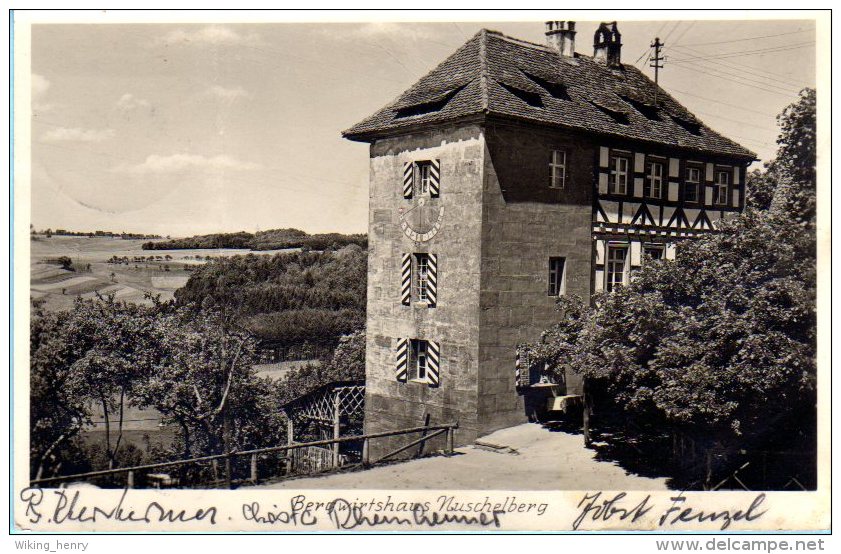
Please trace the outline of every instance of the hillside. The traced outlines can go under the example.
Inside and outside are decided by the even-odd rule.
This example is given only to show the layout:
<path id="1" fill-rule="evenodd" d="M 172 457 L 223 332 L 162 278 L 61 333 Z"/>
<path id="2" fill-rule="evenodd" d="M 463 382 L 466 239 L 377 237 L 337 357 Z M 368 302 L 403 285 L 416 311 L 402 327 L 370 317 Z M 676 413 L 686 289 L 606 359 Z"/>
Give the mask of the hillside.
<path id="1" fill-rule="evenodd" d="M 342 336 L 365 326 L 367 267 L 367 250 L 353 243 L 336 251 L 312 252 L 289 252 L 272 256 L 249 255 L 218 259 L 194 270 L 185 286 L 174 293 L 178 304 L 201 306 L 216 305 L 236 314 L 241 324 L 277 353 L 280 359 L 322 357 L 329 356 Z"/>
<path id="2" fill-rule="evenodd" d="M 289 228 L 261 231 L 253 234 L 244 231 L 233 233 L 221 233 L 195 236 L 186 238 L 149 242 L 143 244 L 144 250 L 201 249 L 232 248 L 260 251 L 295 248 L 301 248 L 315 250 L 336 250 L 352 243 L 367 248 L 367 234 L 352 234 L 348 235 L 339 233 L 309 234 L 301 230 Z"/>

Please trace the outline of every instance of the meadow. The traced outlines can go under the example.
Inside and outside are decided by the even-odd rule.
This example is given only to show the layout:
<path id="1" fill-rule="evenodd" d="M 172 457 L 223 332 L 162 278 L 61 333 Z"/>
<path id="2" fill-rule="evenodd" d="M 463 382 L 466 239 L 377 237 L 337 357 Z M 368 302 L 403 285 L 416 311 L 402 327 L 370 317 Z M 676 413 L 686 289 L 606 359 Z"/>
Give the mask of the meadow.
<path id="1" fill-rule="evenodd" d="M 95 298 L 97 293 L 104 295 L 113 294 L 117 299 L 135 303 L 149 303 L 145 293 L 158 294 L 163 301 L 173 299 L 175 290 L 184 286 L 195 267 L 206 263 L 208 259 L 254 253 L 250 250 L 229 248 L 211 249 L 143 250 L 142 246 L 149 239 L 125 239 L 110 237 L 51 236 L 33 235 L 30 242 L 30 297 L 47 311 L 68 309 L 76 297 Z M 57 259 L 67 256 L 72 262 L 72 269 L 63 269 Z M 258 251 L 258 255 L 268 255 L 297 249 Z M 112 263 L 116 259 L 123 260 L 119 263 Z"/>

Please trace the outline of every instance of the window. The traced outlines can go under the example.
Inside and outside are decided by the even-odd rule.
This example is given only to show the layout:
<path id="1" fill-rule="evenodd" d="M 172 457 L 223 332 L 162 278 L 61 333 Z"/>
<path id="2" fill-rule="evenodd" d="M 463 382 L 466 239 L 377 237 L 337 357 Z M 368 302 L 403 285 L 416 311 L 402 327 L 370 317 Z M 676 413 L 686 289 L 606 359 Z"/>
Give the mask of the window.
<path id="1" fill-rule="evenodd" d="M 655 260 L 660 260 L 664 259 L 664 245 L 658 244 L 647 244 L 643 246 L 643 262 L 648 259 Z"/>
<path id="2" fill-rule="evenodd" d="M 550 187 L 553 188 L 562 189 L 565 187 L 566 167 L 566 151 L 562 150 L 552 150 L 550 162 L 551 178 Z"/>
<path id="3" fill-rule="evenodd" d="M 548 296 L 559 296 L 565 293 L 565 257 L 551 257 L 549 260 L 549 271 Z"/>
<path id="4" fill-rule="evenodd" d="M 608 249 L 606 278 L 607 280 L 606 289 L 609 293 L 614 290 L 619 286 L 625 284 L 627 254 L 628 248 L 625 246 L 609 246 Z"/>
<path id="5" fill-rule="evenodd" d="M 644 187 L 644 196 L 657 199 L 662 198 L 663 186 L 663 180 L 664 164 L 659 162 L 648 162 L 646 165 L 646 177 Z"/>
<path id="6" fill-rule="evenodd" d="M 697 203 L 699 200 L 699 191 L 701 170 L 697 167 L 686 167 L 686 176 L 684 186 L 684 201 L 687 202 Z"/>
<path id="7" fill-rule="evenodd" d="M 431 179 L 431 164 L 427 162 L 418 162 L 418 185 L 417 194 L 420 196 L 425 195 L 429 195 Z"/>
<path id="8" fill-rule="evenodd" d="M 715 171 L 715 194 L 714 203 L 718 205 L 725 205 L 728 203 L 729 183 L 729 171 Z"/>
<path id="9" fill-rule="evenodd" d="M 629 158 L 625 156 L 613 156 L 611 160 L 611 171 L 610 188 L 609 192 L 613 194 L 619 194 L 623 195 L 627 194 L 627 191 L 629 175 L 628 176 L 630 162 Z"/>
<path id="10" fill-rule="evenodd" d="M 415 288 L 415 300 L 419 302 L 429 303 L 430 299 L 429 294 L 429 256 L 426 254 L 415 254 L 415 276 L 414 280 Z"/>
<path id="11" fill-rule="evenodd" d="M 408 373 L 408 377 L 410 381 L 427 382 L 428 358 L 428 341 L 413 339 L 411 342 L 411 355 Z"/>

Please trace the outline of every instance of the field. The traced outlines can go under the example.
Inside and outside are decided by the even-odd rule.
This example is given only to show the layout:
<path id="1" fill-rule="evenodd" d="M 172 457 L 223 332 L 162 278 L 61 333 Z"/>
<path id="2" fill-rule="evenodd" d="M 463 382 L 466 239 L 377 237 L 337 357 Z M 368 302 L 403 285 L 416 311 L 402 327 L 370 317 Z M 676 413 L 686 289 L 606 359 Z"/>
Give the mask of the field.
<path id="1" fill-rule="evenodd" d="M 176 290 L 186 284 L 192 268 L 205 262 L 210 258 L 247 254 L 250 250 L 240 249 L 143 250 L 140 246 L 149 239 L 125 239 L 106 237 L 53 236 L 49 238 L 39 235 L 31 238 L 30 270 L 30 295 L 32 300 L 42 303 L 45 310 L 59 310 L 69 308 L 76 297 L 93 298 L 98 293 L 103 295 L 112 294 L 118 299 L 136 303 L 151 302 L 143 297 L 147 292 L 160 296 L 162 300 L 172 299 Z M 56 261 L 59 257 L 70 257 L 73 270 L 63 269 Z M 259 255 L 273 255 L 281 250 L 253 252 Z M 114 257 L 124 260 L 120 263 L 109 263 Z"/>

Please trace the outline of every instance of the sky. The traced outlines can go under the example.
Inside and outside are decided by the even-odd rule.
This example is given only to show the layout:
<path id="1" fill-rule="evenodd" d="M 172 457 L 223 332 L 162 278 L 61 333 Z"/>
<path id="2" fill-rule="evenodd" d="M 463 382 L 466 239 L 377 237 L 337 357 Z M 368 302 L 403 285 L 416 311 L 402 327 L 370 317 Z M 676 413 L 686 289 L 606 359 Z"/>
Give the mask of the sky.
<path id="1" fill-rule="evenodd" d="M 543 21 L 530 22 L 190 24 L 40 24 L 32 26 L 32 223 L 37 229 L 100 230 L 152 233 L 173 236 L 292 227 L 311 232 L 367 232 L 368 144 L 345 141 L 340 132 L 392 101 L 483 27 L 537 43 L 545 42 Z M 623 62 L 635 63 L 653 77 L 653 69 L 646 68 L 650 42 L 658 35 L 664 44 L 665 66 L 660 73 L 660 85 L 708 125 L 752 150 L 764 161 L 774 156 L 777 133 L 776 115 L 796 99 L 799 89 L 815 86 L 815 27 L 813 21 L 671 21 L 619 21 Z M 576 51 L 592 56 L 592 36 L 599 22 L 578 21 Z"/>

